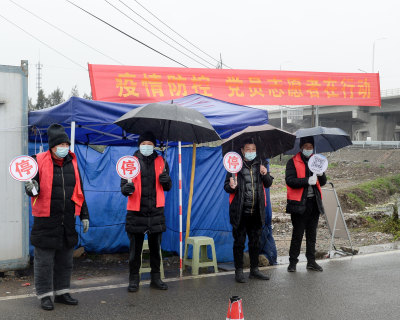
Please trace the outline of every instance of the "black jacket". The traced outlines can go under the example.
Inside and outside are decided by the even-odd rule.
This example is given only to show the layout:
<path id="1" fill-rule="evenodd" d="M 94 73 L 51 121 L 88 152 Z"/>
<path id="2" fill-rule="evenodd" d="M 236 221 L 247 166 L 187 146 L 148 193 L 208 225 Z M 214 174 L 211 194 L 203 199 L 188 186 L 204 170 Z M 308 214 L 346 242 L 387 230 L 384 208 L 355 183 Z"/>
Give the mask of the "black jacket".
<path id="1" fill-rule="evenodd" d="M 232 189 L 229 184 L 232 174 L 228 172 L 224 184 L 224 189 L 227 193 L 231 194 L 236 192 L 235 196 L 229 208 L 230 222 L 235 230 L 238 228 L 242 217 L 244 213 L 249 214 L 257 214 L 259 217 L 259 226 L 262 227 L 265 223 L 265 201 L 264 188 L 268 188 L 272 185 L 273 177 L 268 173 L 265 175 L 261 175 L 260 170 L 260 163 L 257 159 L 252 161 L 243 161 L 243 168 L 237 175 L 237 185 L 236 189 Z M 253 177 L 253 183 L 251 187 L 255 189 L 254 205 L 253 210 L 247 206 L 245 206 L 246 192 L 246 181 L 249 181 L 250 169 L 251 169 Z"/>
<path id="2" fill-rule="evenodd" d="M 141 192 L 140 211 L 127 211 L 125 231 L 131 233 L 143 233 L 147 232 L 152 233 L 164 232 L 166 229 L 164 211 L 164 207 L 156 208 L 156 179 L 155 174 L 154 161 L 158 155 L 154 150 L 152 155 L 146 157 L 141 154 L 139 150 L 137 150 L 134 155 L 139 159 L 140 164 L 142 189 Z M 164 191 L 169 191 L 172 187 L 172 182 L 170 178 L 167 183 L 162 184 Z M 123 195 L 128 196 L 129 194 L 124 193 L 123 186 L 127 183 L 127 179 L 121 179 L 121 191 Z M 169 169 L 168 164 L 165 160 L 165 166 L 166 172 L 169 176 Z"/>
<path id="3" fill-rule="evenodd" d="M 53 179 L 50 209 L 50 217 L 34 217 L 34 221 L 30 239 L 33 246 L 43 248 L 62 249 L 63 247 L 72 248 L 78 243 L 78 235 L 75 229 L 75 204 L 71 199 L 75 185 L 75 174 L 71 156 L 69 153 L 64 159 L 62 168 L 53 162 Z M 85 200 L 81 208 L 80 219 L 89 219 L 88 209 Z M 39 184 L 39 171 L 34 178 Z M 81 186 L 83 192 L 83 185 L 81 179 Z M 32 193 L 26 192 L 30 197 Z M 32 157 L 36 160 L 36 156 Z M 40 184 L 39 186 L 39 194 L 40 192 Z"/>
<path id="4" fill-rule="evenodd" d="M 286 184 L 290 187 L 295 189 L 300 188 L 304 188 L 302 196 L 301 201 L 287 200 L 286 212 L 292 214 L 302 214 L 306 211 L 306 206 L 308 187 L 309 186 L 308 181 L 309 177 L 313 174 L 308 167 L 308 159 L 301 153 L 301 158 L 305 164 L 306 172 L 305 178 L 297 178 L 297 174 L 293 159 L 293 157 L 287 162 L 285 176 Z M 322 201 L 321 195 L 316 185 L 313 186 L 313 189 L 317 203 L 320 214 L 324 214 L 324 209 Z M 325 173 L 321 176 L 317 176 L 321 187 L 325 185 L 327 180 Z"/>

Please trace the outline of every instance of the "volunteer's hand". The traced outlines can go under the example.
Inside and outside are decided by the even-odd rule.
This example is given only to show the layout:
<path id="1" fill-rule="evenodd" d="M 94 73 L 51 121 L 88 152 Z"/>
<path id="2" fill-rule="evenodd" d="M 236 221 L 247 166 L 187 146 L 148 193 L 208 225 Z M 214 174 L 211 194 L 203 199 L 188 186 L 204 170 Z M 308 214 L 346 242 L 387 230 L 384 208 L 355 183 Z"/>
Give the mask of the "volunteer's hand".
<path id="1" fill-rule="evenodd" d="M 82 220 L 83 228 L 83 232 L 86 233 L 88 231 L 89 227 L 89 221 L 88 219 L 84 219 Z"/>
<path id="2" fill-rule="evenodd" d="M 308 182 L 309 185 L 316 185 L 317 181 L 317 177 L 314 173 L 313 175 L 309 177 Z"/>
<path id="3" fill-rule="evenodd" d="M 25 188 L 26 192 L 32 194 L 33 187 L 35 187 L 35 188 L 38 193 L 39 188 L 38 184 L 36 180 L 32 180 L 30 181 L 26 181 L 25 184 Z"/>
<path id="4" fill-rule="evenodd" d="M 122 191 L 123 193 L 131 195 L 135 190 L 135 186 L 134 186 L 133 182 L 128 182 L 130 183 L 126 183 L 122 188 Z"/>
<path id="5" fill-rule="evenodd" d="M 230 182 L 229 184 L 232 189 L 236 189 L 237 185 L 237 180 L 232 177 L 230 177 Z"/>
<path id="6" fill-rule="evenodd" d="M 165 184 L 170 182 L 170 177 L 166 171 L 162 172 L 159 176 L 159 181 L 161 184 Z"/>
<path id="7" fill-rule="evenodd" d="M 324 173 L 318 173 L 317 176 L 323 176 Z"/>
<path id="8" fill-rule="evenodd" d="M 266 175 L 267 173 L 267 169 L 264 165 L 260 165 L 260 171 L 261 175 Z"/>

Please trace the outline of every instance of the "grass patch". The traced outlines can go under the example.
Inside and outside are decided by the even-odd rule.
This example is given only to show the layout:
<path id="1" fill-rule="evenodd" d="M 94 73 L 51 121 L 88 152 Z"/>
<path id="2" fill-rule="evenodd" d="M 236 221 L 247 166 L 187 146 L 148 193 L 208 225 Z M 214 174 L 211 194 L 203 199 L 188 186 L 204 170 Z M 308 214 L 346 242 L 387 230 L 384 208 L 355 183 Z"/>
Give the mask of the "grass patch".
<path id="1" fill-rule="evenodd" d="M 374 204 L 381 203 L 388 199 L 391 195 L 395 194 L 400 187 L 400 173 L 399 175 L 384 177 L 380 178 L 367 182 L 361 184 L 344 190 L 339 191 L 338 194 L 342 207 L 346 210 L 363 210 L 367 206 Z"/>
<path id="2" fill-rule="evenodd" d="M 334 163 L 328 163 L 328 168 L 333 168 L 338 167 L 338 163 L 336 162 L 332 162 Z"/>
<path id="3" fill-rule="evenodd" d="M 375 219 L 369 216 L 365 216 L 365 218 L 368 224 L 367 226 L 371 232 L 380 232 L 390 234 L 394 235 L 393 236 L 393 240 L 395 241 L 400 239 L 400 221 L 394 214 L 393 217 L 384 217 L 378 220 Z"/>

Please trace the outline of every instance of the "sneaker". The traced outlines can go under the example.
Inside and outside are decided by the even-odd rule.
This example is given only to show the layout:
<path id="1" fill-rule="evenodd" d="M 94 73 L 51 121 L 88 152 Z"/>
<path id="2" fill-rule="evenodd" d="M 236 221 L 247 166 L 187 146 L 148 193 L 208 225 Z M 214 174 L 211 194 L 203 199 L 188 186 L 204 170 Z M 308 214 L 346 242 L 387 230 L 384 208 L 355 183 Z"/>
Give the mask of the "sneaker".
<path id="1" fill-rule="evenodd" d="M 323 270 L 323 268 L 318 264 L 314 261 L 311 261 L 307 263 L 307 267 L 306 268 L 310 270 L 322 272 Z"/>
<path id="2" fill-rule="evenodd" d="M 243 269 L 239 268 L 235 270 L 235 278 L 236 282 L 241 283 L 245 283 L 246 281 L 246 280 L 243 273 Z"/>
<path id="3" fill-rule="evenodd" d="M 256 279 L 265 280 L 269 280 L 270 278 L 269 276 L 264 274 L 260 272 L 258 268 L 255 268 L 250 270 L 249 278 L 252 279 Z"/>
<path id="4" fill-rule="evenodd" d="M 288 272 L 296 272 L 296 264 L 294 263 L 290 263 L 287 269 Z"/>

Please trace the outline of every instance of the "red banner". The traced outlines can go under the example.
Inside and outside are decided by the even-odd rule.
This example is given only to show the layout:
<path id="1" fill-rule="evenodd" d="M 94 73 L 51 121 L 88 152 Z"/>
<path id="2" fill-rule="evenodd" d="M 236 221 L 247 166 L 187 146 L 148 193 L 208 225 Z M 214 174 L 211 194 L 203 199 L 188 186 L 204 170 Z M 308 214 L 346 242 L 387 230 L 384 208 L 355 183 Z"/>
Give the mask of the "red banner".
<path id="1" fill-rule="evenodd" d="M 176 99 L 180 97 L 196 93 L 234 103 L 245 105 L 340 105 L 381 106 L 379 74 L 371 73 L 343 73 L 251 70 L 184 68 L 96 65 L 89 64 L 89 72 L 93 99 L 97 100 L 137 104 L 141 104 Z"/>

